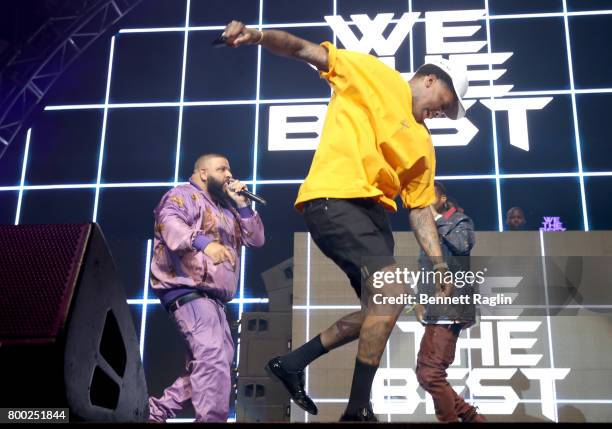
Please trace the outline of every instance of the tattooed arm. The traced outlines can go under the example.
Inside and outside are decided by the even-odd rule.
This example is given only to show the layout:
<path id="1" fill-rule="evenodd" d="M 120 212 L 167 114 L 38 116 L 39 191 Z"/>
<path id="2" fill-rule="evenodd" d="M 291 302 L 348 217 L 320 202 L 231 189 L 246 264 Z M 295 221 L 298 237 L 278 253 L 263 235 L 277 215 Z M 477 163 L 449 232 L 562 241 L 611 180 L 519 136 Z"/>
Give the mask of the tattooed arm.
<path id="1" fill-rule="evenodd" d="M 300 38 L 286 32 L 277 30 L 269 30 L 261 31 L 256 29 L 248 28 L 242 23 L 237 21 L 232 21 L 227 26 L 224 31 L 226 39 L 225 43 L 229 46 L 236 47 L 246 44 L 260 44 L 267 49 L 276 55 L 288 57 L 304 61 L 323 71 L 328 71 L 328 52 L 324 47 Z"/>
<path id="2" fill-rule="evenodd" d="M 439 241 L 438 232 L 433 216 L 429 207 L 423 208 L 412 208 L 409 214 L 410 224 L 413 231 L 420 246 L 424 252 L 431 260 L 434 265 L 444 261 Z"/>
<path id="3" fill-rule="evenodd" d="M 412 208 L 409 213 L 410 225 L 420 246 L 424 252 L 430 259 L 433 265 L 445 262 L 443 256 L 439 241 L 438 231 L 431 211 L 429 207 L 423 208 Z M 449 283 L 435 285 L 439 291 L 444 295 L 448 296 L 452 293 L 453 285 Z M 444 269 L 439 271 L 445 271 Z"/>

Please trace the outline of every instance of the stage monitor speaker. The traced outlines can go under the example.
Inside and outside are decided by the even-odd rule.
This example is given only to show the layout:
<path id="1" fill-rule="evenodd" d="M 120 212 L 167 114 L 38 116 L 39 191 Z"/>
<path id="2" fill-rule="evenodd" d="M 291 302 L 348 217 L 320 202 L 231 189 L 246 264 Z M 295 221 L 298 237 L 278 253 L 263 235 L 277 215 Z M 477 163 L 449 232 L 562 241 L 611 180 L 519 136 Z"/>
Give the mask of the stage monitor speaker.
<path id="1" fill-rule="evenodd" d="M 124 291 L 120 284 L 113 259 L 98 224 L 71 224 L 67 225 L 0 225 L 0 378 L 3 388 L 2 407 L 69 408 L 71 420 L 99 421 L 143 421 L 148 417 L 147 390 L 136 333 Z"/>
<path id="2" fill-rule="evenodd" d="M 291 312 L 293 303 L 293 258 L 290 258 L 267 270 L 261 274 L 267 293 L 269 301 L 268 306 L 269 312 Z"/>
<path id="3" fill-rule="evenodd" d="M 239 376 L 260 377 L 268 376 L 264 369 L 268 360 L 276 356 L 288 353 L 291 349 L 291 313 L 245 312 L 242 315 L 240 337 L 240 343 Z"/>
<path id="4" fill-rule="evenodd" d="M 267 377 L 246 377 L 240 376 L 238 383 L 238 395 L 236 405 L 237 422 L 242 423 L 289 422 L 290 412 L 290 400 L 289 395 L 282 385 L 278 382 Z"/>

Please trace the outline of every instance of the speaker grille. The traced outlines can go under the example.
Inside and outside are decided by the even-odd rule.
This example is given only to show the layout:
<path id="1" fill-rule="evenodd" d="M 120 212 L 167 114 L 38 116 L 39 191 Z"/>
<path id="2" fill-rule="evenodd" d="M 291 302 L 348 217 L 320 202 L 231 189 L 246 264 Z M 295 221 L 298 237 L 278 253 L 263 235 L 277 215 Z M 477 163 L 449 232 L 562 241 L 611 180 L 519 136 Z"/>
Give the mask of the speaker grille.
<path id="1" fill-rule="evenodd" d="M 0 225 L 0 342 L 7 344 L 47 341 L 54 341 L 64 324 L 90 229 L 91 224 L 66 224 L 64 225 Z"/>

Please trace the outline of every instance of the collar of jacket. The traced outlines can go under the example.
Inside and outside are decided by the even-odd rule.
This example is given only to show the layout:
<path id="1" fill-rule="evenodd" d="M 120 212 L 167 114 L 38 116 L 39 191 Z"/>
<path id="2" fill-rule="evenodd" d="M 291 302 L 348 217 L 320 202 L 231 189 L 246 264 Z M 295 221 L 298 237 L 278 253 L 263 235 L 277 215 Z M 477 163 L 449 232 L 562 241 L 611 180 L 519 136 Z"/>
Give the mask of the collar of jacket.
<path id="1" fill-rule="evenodd" d="M 198 191 L 214 206 L 218 206 L 207 191 L 206 190 L 202 188 L 190 178 L 189 181 L 190 185 L 192 186 Z"/>
<path id="2" fill-rule="evenodd" d="M 458 210 L 454 207 L 451 207 L 448 211 L 443 214 L 443 218 L 446 220 L 447 220 Z"/>

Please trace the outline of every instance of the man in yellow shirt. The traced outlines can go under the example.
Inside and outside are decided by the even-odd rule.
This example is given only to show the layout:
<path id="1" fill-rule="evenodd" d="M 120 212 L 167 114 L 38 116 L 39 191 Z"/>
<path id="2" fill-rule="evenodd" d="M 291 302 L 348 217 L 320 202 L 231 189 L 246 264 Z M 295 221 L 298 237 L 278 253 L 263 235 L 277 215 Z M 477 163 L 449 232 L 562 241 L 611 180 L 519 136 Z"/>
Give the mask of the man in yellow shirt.
<path id="1" fill-rule="evenodd" d="M 265 369 L 284 384 L 296 404 L 312 414 L 317 414 L 317 408 L 304 389 L 304 368 L 315 359 L 333 349 L 358 338 L 359 342 L 349 402 L 340 421 L 376 421 L 370 402 L 371 386 L 388 338 L 404 306 L 400 304 L 373 304 L 373 295 L 382 293 L 383 297 L 396 297 L 408 290 L 400 283 L 385 284 L 382 289 L 375 289 L 372 276 L 378 271 L 395 271 L 394 242 L 386 210 L 394 212 L 397 208 L 394 200 L 399 194 L 405 207 L 410 209 L 410 224 L 423 251 L 431 259 L 434 270 L 445 271 L 449 269 L 443 259 L 436 226 L 429 205 L 434 202 L 435 152 L 424 119 L 445 116 L 458 120 L 465 112 L 461 99 L 468 89 L 465 69 L 444 59 L 423 65 L 408 83 L 400 74 L 371 55 L 340 49 L 328 42 L 317 45 L 282 31 L 251 29 L 234 20 L 225 28 L 222 38 L 229 47 L 260 44 L 273 53 L 304 61 L 316 67 L 333 89 L 320 141 L 308 175 L 300 189 L 294 206 L 303 213 L 309 231 L 317 246 L 346 273 L 361 302 L 362 309 L 344 317 L 298 349 L 269 361 Z M 438 295 L 451 295 L 453 284 L 437 284 Z"/>

